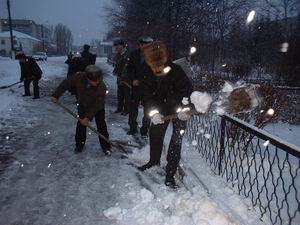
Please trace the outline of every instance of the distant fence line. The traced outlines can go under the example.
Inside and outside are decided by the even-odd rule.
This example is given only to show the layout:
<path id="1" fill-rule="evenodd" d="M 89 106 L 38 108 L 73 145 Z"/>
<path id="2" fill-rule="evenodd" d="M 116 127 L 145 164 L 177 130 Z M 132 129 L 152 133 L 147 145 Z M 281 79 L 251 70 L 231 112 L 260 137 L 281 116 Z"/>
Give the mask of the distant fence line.
<path id="1" fill-rule="evenodd" d="M 269 218 L 270 222 L 277 225 L 288 224 L 300 224 L 300 148 L 276 137 L 247 123 L 229 115 L 218 116 L 212 113 L 194 116 L 188 123 L 187 134 L 189 141 L 198 141 L 197 149 L 202 157 L 204 158 L 213 171 L 223 177 L 230 185 L 235 190 L 240 194 L 248 198 L 252 201 L 253 206 L 258 207 L 262 217 Z"/>

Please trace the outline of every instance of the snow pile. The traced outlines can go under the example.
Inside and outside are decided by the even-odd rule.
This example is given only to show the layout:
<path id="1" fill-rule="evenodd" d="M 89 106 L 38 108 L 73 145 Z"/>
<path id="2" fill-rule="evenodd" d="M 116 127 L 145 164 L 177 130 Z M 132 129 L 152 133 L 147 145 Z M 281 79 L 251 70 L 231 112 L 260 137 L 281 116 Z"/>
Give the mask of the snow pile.
<path id="1" fill-rule="evenodd" d="M 212 224 L 216 225 L 237 224 L 220 210 L 217 204 L 213 202 L 200 190 L 195 190 L 195 194 L 192 195 L 190 192 L 180 191 L 176 192 L 170 191 L 165 188 L 161 188 L 159 196 L 155 198 L 151 191 L 144 189 L 135 191 L 127 192 L 124 197 L 125 199 L 132 198 L 134 203 L 134 207 L 126 209 L 122 209 L 118 207 L 113 207 L 104 211 L 104 215 L 109 218 L 112 218 L 118 220 L 118 224 L 123 225 L 133 224 L 138 225 L 148 225 L 152 224 L 159 225 L 189 225 Z"/>
<path id="2" fill-rule="evenodd" d="M 122 209 L 120 207 L 116 206 L 103 211 L 104 216 L 108 217 L 106 218 L 121 220 L 122 218 Z"/>
<path id="3" fill-rule="evenodd" d="M 206 92 L 202 92 L 194 91 L 191 95 L 190 97 L 191 101 L 194 105 L 197 111 L 197 112 L 202 113 L 206 113 L 209 108 L 212 101 L 212 97 L 207 93 Z"/>

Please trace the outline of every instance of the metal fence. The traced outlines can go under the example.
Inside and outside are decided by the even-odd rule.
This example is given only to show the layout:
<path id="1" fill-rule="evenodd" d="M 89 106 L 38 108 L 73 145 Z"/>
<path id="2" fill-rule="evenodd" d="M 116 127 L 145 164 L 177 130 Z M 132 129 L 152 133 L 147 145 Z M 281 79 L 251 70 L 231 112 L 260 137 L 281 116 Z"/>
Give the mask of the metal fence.
<path id="1" fill-rule="evenodd" d="M 197 148 L 200 154 L 210 166 L 214 172 L 223 177 L 230 185 L 235 190 L 241 195 L 251 199 L 253 205 L 260 210 L 262 218 L 269 219 L 272 224 L 289 224 L 300 225 L 300 148 L 286 142 L 236 118 L 228 115 L 218 116 L 212 113 L 198 116 L 194 116 L 189 122 L 187 132 L 189 140 L 198 142 Z"/>

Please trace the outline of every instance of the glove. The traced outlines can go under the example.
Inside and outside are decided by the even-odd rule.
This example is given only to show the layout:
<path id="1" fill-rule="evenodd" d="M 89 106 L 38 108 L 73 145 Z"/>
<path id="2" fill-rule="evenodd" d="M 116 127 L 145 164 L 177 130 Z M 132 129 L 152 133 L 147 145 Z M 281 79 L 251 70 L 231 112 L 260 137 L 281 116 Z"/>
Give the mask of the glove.
<path id="1" fill-rule="evenodd" d="M 160 113 L 156 113 L 156 114 L 152 116 L 151 121 L 154 125 L 161 124 L 165 123 L 164 122 L 162 119 L 163 117 Z"/>
<path id="2" fill-rule="evenodd" d="M 184 121 L 189 120 L 191 116 L 188 112 L 189 111 L 182 111 L 177 114 L 178 119 Z"/>

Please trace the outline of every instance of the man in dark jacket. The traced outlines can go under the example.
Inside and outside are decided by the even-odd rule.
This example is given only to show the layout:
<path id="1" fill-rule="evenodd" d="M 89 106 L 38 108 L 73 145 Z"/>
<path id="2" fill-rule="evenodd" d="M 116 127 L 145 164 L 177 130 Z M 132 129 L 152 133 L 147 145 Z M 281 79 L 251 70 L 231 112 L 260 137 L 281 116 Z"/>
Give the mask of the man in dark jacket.
<path id="1" fill-rule="evenodd" d="M 192 85 L 189 79 L 181 67 L 173 63 L 168 63 L 168 53 L 166 47 L 163 42 L 157 41 L 143 47 L 143 52 L 146 62 L 150 67 L 154 75 L 145 77 L 147 78 L 141 84 L 141 90 L 142 99 L 145 105 L 145 109 L 151 117 L 152 123 L 150 127 L 150 159 L 148 163 L 138 168 L 143 171 L 155 165 L 159 165 L 160 161 L 165 134 L 170 121 L 164 121 L 162 117 L 176 113 L 180 107 L 187 109 L 182 102 L 183 98 L 189 98 L 192 91 Z M 178 114 L 178 118 L 172 120 L 173 128 L 172 134 L 168 150 L 167 157 L 166 176 L 165 185 L 176 188 L 176 184 L 174 178 L 181 156 L 182 135 L 186 127 L 186 120 L 188 118 Z"/>
<path id="2" fill-rule="evenodd" d="M 70 67 L 68 67 L 67 78 L 78 72 L 84 72 L 87 65 L 86 64 L 85 60 L 84 60 L 79 52 L 75 52 L 70 55 L 72 56 L 68 55 L 68 59 L 64 62 Z"/>
<path id="3" fill-rule="evenodd" d="M 146 44 L 153 42 L 153 38 L 147 36 L 139 38 L 139 48 L 131 52 L 127 69 L 128 76 L 130 80 L 131 87 L 131 96 L 130 105 L 129 118 L 128 122 L 130 129 L 127 134 L 132 135 L 137 133 L 137 129 L 138 125 L 137 121 L 138 113 L 138 109 L 141 102 L 140 89 L 140 84 L 142 81 L 149 73 L 152 74 L 150 67 L 146 64 L 143 56 L 141 52 L 141 48 Z M 147 115 L 145 115 L 145 109 L 144 114 L 142 121 L 142 127 L 140 128 L 140 132 L 142 136 L 147 136 L 148 131 L 150 123 L 150 121 Z"/>
<path id="4" fill-rule="evenodd" d="M 117 53 L 114 59 L 114 68 L 113 72 L 117 77 L 117 100 L 118 100 L 116 113 L 121 112 L 123 116 L 124 115 L 128 115 L 129 111 L 130 103 L 130 91 L 131 87 L 129 83 L 127 72 L 128 56 L 128 52 L 125 46 L 125 42 L 122 39 L 118 39 L 114 41 L 114 45 L 117 51 Z"/>
<path id="5" fill-rule="evenodd" d="M 94 64 L 92 65 L 94 65 L 96 61 L 96 55 L 93 54 L 89 52 L 90 48 L 90 45 L 85 44 L 83 47 L 83 51 L 80 53 L 82 57 L 85 61 L 87 66 L 90 65 Z"/>
<path id="6" fill-rule="evenodd" d="M 84 72 L 87 65 L 86 66 L 86 61 L 82 58 L 80 53 L 79 52 L 75 52 L 70 56 L 68 56 L 68 59 L 64 62 L 69 65 L 68 66 L 67 78 L 77 73 L 78 72 Z M 73 88 L 68 91 L 73 95 L 76 95 L 76 91 L 75 88 Z"/>
<path id="7" fill-rule="evenodd" d="M 26 56 L 24 52 L 20 52 L 16 54 L 16 58 L 17 60 L 18 58 L 21 69 L 21 74 L 20 81 L 24 81 L 24 95 L 22 96 L 30 96 L 30 83 L 33 82 L 33 91 L 34 95 L 33 99 L 37 99 L 40 98 L 39 87 L 39 80 L 41 79 L 42 73 L 42 72 L 39 66 L 33 58 L 31 57 Z"/>
<path id="8" fill-rule="evenodd" d="M 65 80 L 61 83 L 51 97 L 51 101 L 57 102 L 60 96 L 67 90 L 73 87 L 76 89 L 76 95 L 78 103 L 78 111 L 79 119 L 77 123 L 75 140 L 76 144 L 75 152 L 77 153 L 82 151 L 85 144 L 86 138 L 86 128 L 91 120 L 95 117 L 97 128 L 100 133 L 108 139 L 109 136 L 105 120 L 105 103 L 106 87 L 102 79 L 103 75 L 101 69 L 93 65 L 91 65 L 86 68 L 86 72 L 79 72 Z M 111 147 L 109 143 L 99 137 L 99 141 L 103 151 L 107 155 L 111 155 Z"/>

